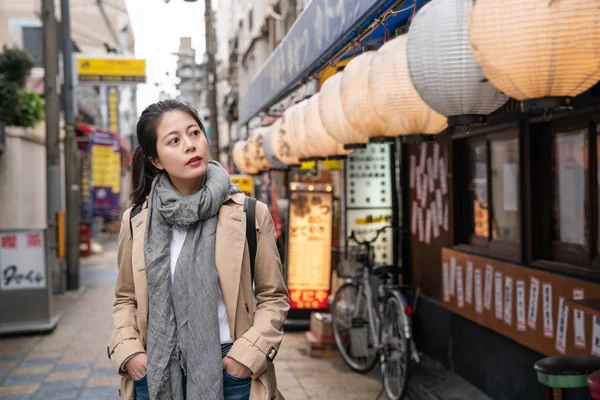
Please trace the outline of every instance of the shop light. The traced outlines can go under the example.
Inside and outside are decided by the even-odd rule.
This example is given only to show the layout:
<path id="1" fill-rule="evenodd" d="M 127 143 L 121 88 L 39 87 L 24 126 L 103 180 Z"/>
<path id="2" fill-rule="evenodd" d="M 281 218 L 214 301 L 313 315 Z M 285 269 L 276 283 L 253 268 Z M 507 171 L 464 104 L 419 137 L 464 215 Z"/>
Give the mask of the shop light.
<path id="1" fill-rule="evenodd" d="M 264 138 L 267 128 L 265 127 L 254 128 L 249 134 L 248 143 L 248 152 L 250 157 L 252 158 L 253 162 L 260 171 L 267 171 L 273 168 L 273 165 L 270 163 L 265 154 L 263 144 Z"/>
<path id="2" fill-rule="evenodd" d="M 349 149 L 364 148 L 369 141 L 369 137 L 356 129 L 350 124 L 343 109 L 340 92 L 341 83 L 344 72 L 340 71 L 329 78 L 325 81 L 321 88 L 321 97 L 319 103 L 319 112 L 322 123 L 329 135 L 335 140 L 344 145 L 344 149 Z"/>
<path id="3" fill-rule="evenodd" d="M 298 189 L 297 185 L 291 185 L 290 189 L 293 191 L 296 191 Z"/>
<path id="4" fill-rule="evenodd" d="M 472 1 L 464 0 L 433 0 L 424 6 L 417 13 L 410 27 L 406 45 L 408 68 L 412 83 L 424 102 L 436 111 L 448 118 L 448 125 L 453 126 L 464 125 L 468 126 L 485 124 L 486 116 L 500 108 L 509 98 L 488 82 L 474 56 L 469 42 L 467 20 Z"/>
<path id="5" fill-rule="evenodd" d="M 304 124 L 306 136 L 306 140 L 311 146 L 309 152 L 316 158 L 328 158 L 332 159 L 341 158 L 345 158 L 352 150 L 345 150 L 343 145 L 332 138 L 328 133 L 322 123 L 319 111 L 320 93 L 315 93 L 308 101 L 304 115 Z"/>
<path id="6" fill-rule="evenodd" d="M 315 187 L 313 185 L 309 185 L 308 188 L 309 191 L 314 191 Z"/>
<path id="7" fill-rule="evenodd" d="M 388 137 L 401 136 L 405 142 L 416 142 L 432 140 L 435 135 L 447 127 L 447 118 L 435 111 L 422 100 L 411 82 L 407 64 L 406 49 L 407 35 L 405 34 L 392 40 L 385 46 L 388 50 L 382 52 L 374 63 L 378 67 L 372 69 L 369 74 L 369 96 L 378 117 L 384 124 L 385 129 L 379 136 Z"/>
<path id="8" fill-rule="evenodd" d="M 332 192 L 332 186 L 328 185 L 326 188 L 327 193 L 328 192 Z"/>
<path id="9" fill-rule="evenodd" d="M 242 173 L 247 174 L 257 174 L 260 170 L 253 164 L 253 160 L 249 153 L 248 141 L 242 140 L 235 143 L 232 150 L 232 158 L 236 166 Z"/>
<path id="10" fill-rule="evenodd" d="M 471 17 L 470 40 L 476 58 L 489 81 L 505 93 L 522 102 L 523 111 L 529 112 L 572 108 L 572 98 L 590 88 L 600 80 L 600 0 L 579 0 L 559 1 L 537 0 L 477 0 L 474 4 Z"/>
<path id="11" fill-rule="evenodd" d="M 366 47 L 364 53 L 354 58 L 347 64 L 341 77 L 340 90 L 341 101 L 344 112 L 351 126 L 365 136 L 383 136 L 386 127 L 377 115 L 374 104 L 371 100 L 369 90 L 369 72 L 380 73 L 373 65 L 374 59 L 382 55 L 372 47 Z"/>
<path id="12" fill-rule="evenodd" d="M 271 126 L 270 145 L 276 158 L 288 166 L 296 166 L 300 164 L 298 157 L 294 151 L 292 143 L 293 139 L 290 132 L 287 131 L 288 124 L 285 118 L 289 118 L 289 115 L 284 114 L 282 118 L 275 120 Z"/>

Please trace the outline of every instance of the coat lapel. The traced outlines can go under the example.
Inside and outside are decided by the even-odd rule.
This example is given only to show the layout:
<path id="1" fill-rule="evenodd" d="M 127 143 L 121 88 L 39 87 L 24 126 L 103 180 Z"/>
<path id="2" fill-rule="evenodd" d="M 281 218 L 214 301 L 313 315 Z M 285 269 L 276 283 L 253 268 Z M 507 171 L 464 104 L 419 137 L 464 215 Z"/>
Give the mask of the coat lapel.
<path id="1" fill-rule="evenodd" d="M 224 302 L 227 310 L 228 321 L 232 337 L 235 341 L 235 324 L 237 307 L 240 288 L 241 273 L 245 246 L 246 225 L 245 214 L 242 210 L 234 206 L 222 206 L 219 212 L 216 236 L 215 261 Z"/>

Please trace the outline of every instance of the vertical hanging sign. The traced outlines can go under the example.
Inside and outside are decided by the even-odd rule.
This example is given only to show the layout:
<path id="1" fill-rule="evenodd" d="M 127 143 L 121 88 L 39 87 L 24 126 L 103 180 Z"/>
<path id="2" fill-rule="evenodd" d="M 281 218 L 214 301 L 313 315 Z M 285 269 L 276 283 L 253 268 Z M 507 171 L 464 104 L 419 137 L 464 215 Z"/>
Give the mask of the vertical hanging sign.
<path id="1" fill-rule="evenodd" d="M 119 88 L 116 86 L 106 86 L 107 96 L 107 112 L 108 130 L 115 133 L 119 133 L 119 94 Z"/>
<path id="2" fill-rule="evenodd" d="M 330 291 L 332 234 L 332 211 L 333 201 L 331 193 L 327 192 L 297 190 L 291 192 L 289 212 L 289 234 L 287 254 L 287 280 L 291 309 L 298 309 L 319 310 L 328 308 L 328 298 Z M 301 184 L 292 184 L 298 187 Z"/>
<path id="3" fill-rule="evenodd" d="M 118 137 L 108 131 L 98 129 L 91 133 L 91 166 L 93 214 L 98 217 L 116 217 L 119 213 L 119 198 L 121 179 L 121 168 L 120 145 Z"/>

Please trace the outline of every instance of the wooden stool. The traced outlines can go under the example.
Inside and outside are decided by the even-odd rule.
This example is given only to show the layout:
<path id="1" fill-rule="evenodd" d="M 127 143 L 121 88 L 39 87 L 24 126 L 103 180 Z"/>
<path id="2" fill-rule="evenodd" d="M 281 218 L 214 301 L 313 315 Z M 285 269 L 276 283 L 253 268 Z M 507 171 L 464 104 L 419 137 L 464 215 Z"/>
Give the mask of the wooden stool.
<path id="1" fill-rule="evenodd" d="M 596 371 L 600 370 L 600 357 L 588 355 L 560 355 L 542 359 L 534 364 L 538 379 L 547 389 L 544 398 L 550 400 L 554 399 L 558 400 L 563 398 L 566 393 L 564 389 L 580 388 L 584 388 L 588 386 L 587 380 L 589 375 Z"/>
<path id="2" fill-rule="evenodd" d="M 589 375 L 587 382 L 590 392 L 591 397 L 595 400 L 600 400 L 600 371 L 597 371 Z"/>

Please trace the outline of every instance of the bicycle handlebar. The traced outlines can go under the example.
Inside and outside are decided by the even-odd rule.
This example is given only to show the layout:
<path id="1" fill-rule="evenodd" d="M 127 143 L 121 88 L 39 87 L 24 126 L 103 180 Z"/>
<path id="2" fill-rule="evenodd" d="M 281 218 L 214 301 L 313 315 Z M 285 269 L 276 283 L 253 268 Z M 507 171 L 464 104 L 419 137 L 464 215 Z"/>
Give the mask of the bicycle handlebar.
<path id="1" fill-rule="evenodd" d="M 402 230 L 402 228 L 401 227 L 395 228 L 391 225 L 387 225 L 377 230 L 374 238 L 370 240 L 365 240 L 361 241 L 357 239 L 354 230 L 351 231 L 349 236 L 348 237 L 349 240 L 353 240 L 354 241 L 359 245 L 369 245 L 375 242 L 378 238 L 380 234 L 384 231 L 389 228 Z"/>

